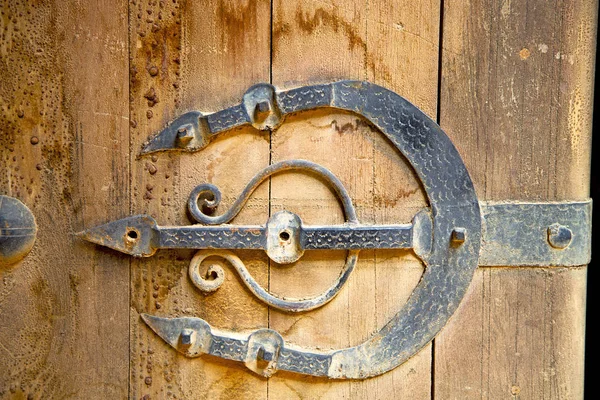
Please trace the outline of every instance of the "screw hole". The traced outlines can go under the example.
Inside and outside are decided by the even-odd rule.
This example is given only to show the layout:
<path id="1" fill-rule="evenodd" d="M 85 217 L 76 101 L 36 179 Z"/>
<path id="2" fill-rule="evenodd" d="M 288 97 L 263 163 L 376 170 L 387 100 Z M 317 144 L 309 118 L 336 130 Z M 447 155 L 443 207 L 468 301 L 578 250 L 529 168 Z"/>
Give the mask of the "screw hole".
<path id="1" fill-rule="evenodd" d="M 212 280 L 216 280 L 218 278 L 218 274 L 217 271 L 213 270 L 209 272 L 207 276 L 207 279 Z"/>
<path id="2" fill-rule="evenodd" d="M 284 241 L 288 241 L 290 239 L 290 235 L 289 232 L 285 231 L 281 231 L 279 235 L 280 239 Z"/>
<path id="3" fill-rule="evenodd" d="M 127 236 L 128 240 L 134 241 L 138 239 L 138 232 L 134 230 L 130 230 L 127 232 Z"/>

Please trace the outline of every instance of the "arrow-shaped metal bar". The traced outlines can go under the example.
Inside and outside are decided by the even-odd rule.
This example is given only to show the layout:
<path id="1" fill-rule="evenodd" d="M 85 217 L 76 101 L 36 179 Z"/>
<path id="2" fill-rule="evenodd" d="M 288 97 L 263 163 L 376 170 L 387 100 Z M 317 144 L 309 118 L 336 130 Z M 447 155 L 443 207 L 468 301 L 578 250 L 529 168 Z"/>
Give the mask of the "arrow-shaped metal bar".
<path id="1" fill-rule="evenodd" d="M 145 215 L 140 215 L 114 221 L 107 224 L 89 229 L 78 234 L 81 238 L 134 256 L 143 257 L 151 256 L 159 249 L 261 249 L 267 251 L 277 248 L 284 252 L 301 252 L 307 249 L 336 249 L 340 250 L 363 249 L 388 249 L 411 248 L 413 240 L 413 224 L 391 225 L 369 225 L 347 224 L 328 226 L 305 226 L 299 224 L 287 224 L 281 220 L 280 215 L 274 216 L 266 226 L 251 225 L 245 226 L 230 225 L 208 226 L 199 225 L 159 227 L 152 217 Z M 290 213 L 285 213 L 286 217 L 291 215 L 294 222 L 300 219 Z"/>
<path id="2" fill-rule="evenodd" d="M 412 248 L 412 224 L 404 225 L 387 225 L 359 226 L 344 225 L 334 226 L 306 226 L 300 228 L 300 245 L 302 249 L 334 249 L 338 250 L 361 249 L 389 249 Z M 233 225 L 217 226 L 200 226 L 196 225 L 189 227 L 157 227 L 158 239 L 158 248 L 165 249 L 181 248 L 196 249 L 258 249 L 267 250 L 267 229 L 262 226 L 237 226 Z M 283 244 L 290 239 L 283 230 L 280 240 Z"/>

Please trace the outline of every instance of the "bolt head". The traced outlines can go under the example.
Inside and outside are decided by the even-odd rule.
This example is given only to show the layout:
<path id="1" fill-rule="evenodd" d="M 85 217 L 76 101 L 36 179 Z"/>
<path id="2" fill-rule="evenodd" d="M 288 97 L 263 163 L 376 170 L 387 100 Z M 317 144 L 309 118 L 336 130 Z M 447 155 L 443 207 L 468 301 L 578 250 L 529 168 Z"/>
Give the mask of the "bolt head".
<path id="1" fill-rule="evenodd" d="M 28 207 L 19 200 L 12 197 L 0 195 L 0 275 L 5 267 L 7 269 L 14 266 L 29 253 L 33 246 L 36 238 L 37 230 L 37 225 L 33 214 Z"/>
<path id="2" fill-rule="evenodd" d="M 267 351 L 264 347 L 260 347 L 258 351 L 257 356 L 258 358 L 268 362 L 273 361 L 274 357 L 274 353 L 272 351 L 268 350 Z"/>
<path id="3" fill-rule="evenodd" d="M 461 227 L 457 227 L 452 231 L 451 238 L 451 242 L 456 245 L 459 245 L 465 242 L 466 238 L 466 229 Z"/>
<path id="4" fill-rule="evenodd" d="M 548 235 L 548 241 L 551 246 L 557 249 L 564 249 L 569 246 L 572 240 L 573 234 L 571 230 L 565 226 L 556 223 L 549 226 L 547 231 Z"/>
<path id="5" fill-rule="evenodd" d="M 183 329 L 180 335 L 180 342 L 182 346 L 188 347 L 192 345 L 194 345 L 193 344 L 195 340 L 195 331 L 191 329 Z"/>
<path id="6" fill-rule="evenodd" d="M 270 109 L 270 105 L 268 101 L 261 101 L 256 104 L 256 112 L 261 113 L 265 113 L 269 111 Z"/>
<path id="7" fill-rule="evenodd" d="M 180 126 L 177 130 L 177 141 L 180 147 L 187 146 L 185 145 L 189 144 L 194 137 L 194 130 L 192 125 L 190 124 L 185 124 L 187 125 Z"/>

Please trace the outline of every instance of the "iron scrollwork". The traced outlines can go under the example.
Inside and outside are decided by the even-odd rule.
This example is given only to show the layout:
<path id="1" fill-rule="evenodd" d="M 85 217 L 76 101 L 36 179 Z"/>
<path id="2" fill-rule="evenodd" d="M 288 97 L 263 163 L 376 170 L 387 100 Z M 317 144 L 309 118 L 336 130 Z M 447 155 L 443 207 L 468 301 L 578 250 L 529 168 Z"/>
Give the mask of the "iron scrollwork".
<path id="1" fill-rule="evenodd" d="M 359 114 L 385 135 L 410 163 L 421 181 L 430 206 L 416 214 L 411 224 L 385 225 L 360 225 L 351 200 L 342 183 L 327 169 L 305 160 L 288 160 L 267 167 L 253 178 L 230 209 L 218 216 L 214 215 L 221 199 L 219 190 L 211 184 L 198 185 L 189 196 L 188 208 L 197 225 L 177 227 L 161 227 L 151 216 L 139 215 L 119 220 L 79 233 L 82 238 L 137 257 L 151 257 L 158 249 L 173 248 L 199 249 L 188 268 L 193 284 L 204 292 L 216 291 L 223 280 L 224 270 L 212 264 L 207 271 L 213 279 L 207 279 L 199 270 L 200 263 L 211 256 L 226 258 L 252 293 L 270 306 L 290 312 L 308 311 L 326 304 L 338 293 L 354 269 L 360 249 L 411 248 L 425 265 L 423 277 L 404 306 L 380 331 L 358 346 L 332 351 L 317 351 L 290 345 L 275 330 L 263 329 L 247 334 L 217 330 L 200 318 L 167 318 L 142 314 L 145 323 L 175 349 L 188 357 L 209 354 L 245 363 L 248 368 L 267 377 L 280 370 L 339 379 L 361 379 L 385 373 L 404 362 L 434 338 L 457 308 L 471 281 L 482 251 L 485 262 L 515 262 L 505 256 L 506 250 L 530 246 L 499 227 L 506 215 L 523 222 L 518 227 L 519 235 L 530 237 L 538 257 L 545 261 L 579 262 L 587 258 L 590 202 L 568 207 L 570 215 L 582 216 L 582 224 L 565 221 L 552 205 L 480 204 L 466 168 L 456 148 L 437 124 L 407 100 L 387 89 L 367 82 L 343 81 L 277 92 L 272 85 L 257 85 L 250 88 L 239 105 L 208 115 L 195 111 L 182 115 L 143 146 L 142 155 L 157 151 L 197 151 L 207 146 L 217 134 L 244 125 L 250 125 L 258 129 L 276 129 L 290 113 L 322 107 L 330 107 Z M 326 182 L 339 197 L 346 219 L 344 224 L 328 226 L 305 226 L 298 215 L 285 211 L 277 212 L 263 225 L 229 225 L 256 187 L 269 176 L 290 170 L 302 170 L 316 175 Z M 339 277 L 323 294 L 311 299 L 285 299 L 273 295 L 258 284 L 231 249 L 262 249 L 275 262 L 283 264 L 296 262 L 307 249 L 346 249 L 349 255 Z M 522 210 L 532 210 L 543 216 L 543 229 Z M 481 230 L 486 217 L 495 221 L 493 229 Z M 487 236 L 482 247 L 482 234 Z"/>
<path id="2" fill-rule="evenodd" d="M 235 334 L 215 334 L 206 322 L 197 318 L 166 319 L 147 315 L 142 317 L 156 333 L 178 350 L 190 356 L 208 353 L 244 362 L 255 371 L 267 376 L 279 369 L 320 376 L 360 379 L 381 374 L 402 363 L 433 339 L 456 309 L 468 286 L 477 267 L 481 235 L 481 220 L 479 204 L 469 175 L 455 147 L 437 124 L 404 98 L 382 87 L 364 82 L 344 81 L 331 84 L 312 86 L 278 92 L 269 84 L 251 87 L 240 105 L 206 116 L 196 112 L 182 116 L 143 146 L 143 153 L 172 149 L 194 151 L 205 147 L 216 134 L 248 123 L 259 129 L 273 129 L 283 122 L 287 114 L 319 107 L 333 107 L 361 115 L 382 132 L 401 152 L 413 167 L 425 188 L 430 206 L 416 217 L 412 225 L 375 227 L 358 224 L 350 199 L 337 178 L 323 168 L 305 161 L 290 161 L 273 165 L 255 177 L 231 209 L 217 218 L 204 213 L 218 204 L 219 194 L 215 187 L 202 185 L 193 192 L 188 207 L 194 219 L 210 225 L 193 225 L 189 227 L 159 227 L 154 219 L 148 216 L 134 216 L 82 232 L 83 238 L 135 256 L 150 256 L 159 248 L 177 247 L 203 249 L 260 248 L 279 263 L 298 258 L 305 248 L 320 246 L 324 248 L 347 248 L 349 252 L 345 270 L 332 287 L 331 296 L 324 295 L 316 306 L 324 305 L 337 292 L 354 266 L 359 249 L 368 247 L 333 238 L 360 236 L 364 237 L 391 236 L 392 240 L 368 241 L 373 248 L 392 247 L 411 247 L 418 241 L 418 253 L 426 267 L 420 282 L 403 308 L 374 336 L 359 346 L 323 353 L 288 347 L 278 333 L 269 329 L 257 331 L 244 339 Z M 311 169 L 328 178 L 344 206 L 347 222 L 343 226 L 320 227 L 304 227 L 298 217 L 290 213 L 274 215 L 265 226 L 237 226 L 219 225 L 231 220 L 254 187 L 270 173 L 292 167 Z M 289 230 L 290 245 L 274 245 L 269 238 L 282 232 Z M 259 370 L 253 362 L 259 356 L 270 358 L 267 368 Z M 315 307 L 287 305 L 290 311 L 304 311 Z M 268 302 L 267 292 L 253 291 Z M 247 286 L 255 288 L 253 280 L 244 280 Z M 183 345 L 182 338 L 195 344 Z M 428 239 L 413 240 L 422 234 Z M 283 305 L 276 299 L 270 305 Z M 416 233 L 414 225 L 422 227 Z M 227 341 L 231 346 L 220 346 Z M 209 197 L 201 196 L 208 191 Z"/>

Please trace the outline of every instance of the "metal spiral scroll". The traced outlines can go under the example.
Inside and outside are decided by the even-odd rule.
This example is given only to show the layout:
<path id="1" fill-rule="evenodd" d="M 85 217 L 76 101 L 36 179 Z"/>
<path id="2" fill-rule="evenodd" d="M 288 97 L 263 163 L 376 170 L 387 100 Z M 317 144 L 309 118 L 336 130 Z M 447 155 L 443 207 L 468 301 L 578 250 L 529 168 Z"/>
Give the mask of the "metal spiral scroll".
<path id="1" fill-rule="evenodd" d="M 359 223 L 350 197 L 343 185 L 335 175 L 325 168 L 317 164 L 304 160 L 288 160 L 273 164 L 265 168 L 252 178 L 232 206 L 224 214 L 217 216 L 212 216 L 205 213 L 201 208 L 205 208 L 210 213 L 214 212 L 218 206 L 221 200 L 221 194 L 219 189 L 214 185 L 205 183 L 200 185 L 193 189 L 189 197 L 188 204 L 188 208 L 191 215 L 196 221 L 203 224 L 214 225 L 225 224 L 231 221 L 240 211 L 250 196 L 262 182 L 274 174 L 290 170 L 299 171 L 308 171 L 322 178 L 335 192 L 338 197 L 341 201 L 346 220 L 351 223 Z"/>
<path id="2" fill-rule="evenodd" d="M 272 129 L 283 123 L 287 114 L 317 108 L 328 107 L 352 112 L 363 117 L 382 132 L 407 159 L 420 179 L 428 197 L 433 224 L 431 245 L 426 257 L 421 257 L 426 265 L 423 277 L 402 309 L 378 332 L 359 346 L 329 351 L 318 351 L 287 344 L 278 332 L 270 329 L 262 329 L 245 335 L 212 329 L 208 323 L 198 318 L 164 318 L 147 315 L 141 316 L 153 330 L 175 349 L 189 357 L 208 354 L 243 362 L 253 371 L 268 377 L 277 369 L 338 379 L 361 379 L 382 374 L 401 364 L 432 340 L 456 310 L 470 283 L 477 266 L 481 241 L 481 220 L 480 209 L 472 181 L 458 152 L 450 140 L 437 124 L 407 100 L 387 89 L 367 82 L 343 81 L 329 84 L 310 86 L 278 92 L 270 85 L 258 85 L 250 88 L 239 105 L 207 115 L 196 112 L 183 115 L 143 146 L 143 153 L 168 150 L 195 151 L 202 149 L 219 133 L 244 125 L 251 125 L 258 129 Z M 152 247 L 134 247 L 134 254 L 151 254 Z M 259 368 L 258 359 L 268 362 L 268 368 Z M 121 244 L 110 244 L 116 248 L 129 250 Z M 151 220 L 146 219 L 139 223 L 151 224 Z"/>
<path id="3" fill-rule="evenodd" d="M 203 261 L 210 257 L 216 257 L 224 259 L 236 270 L 246 287 L 258 298 L 270 306 L 284 311 L 295 312 L 308 311 L 322 306 L 332 300 L 339 292 L 356 266 L 359 250 L 349 250 L 345 264 L 338 277 L 330 287 L 318 296 L 306 299 L 285 299 L 272 294 L 261 286 L 251 275 L 240 258 L 231 252 L 220 250 L 199 250 L 190 262 L 189 271 L 189 276 L 196 287 L 206 293 L 218 290 L 224 281 L 224 271 L 218 264 L 211 264 L 205 274 L 200 273 L 200 267 Z M 217 216 L 206 215 L 201 209 L 205 208 L 214 212 L 218 206 L 221 198 L 221 193 L 216 186 L 209 184 L 202 184 L 198 186 L 191 192 L 188 203 L 188 208 L 192 216 L 197 222 L 216 225 L 230 222 L 240 211 L 254 190 L 265 180 L 273 174 L 291 170 L 298 171 L 307 171 L 315 174 L 326 182 L 334 191 L 341 201 L 345 217 L 349 224 L 358 224 L 356 213 L 350 197 L 343 185 L 329 170 L 309 161 L 301 160 L 289 160 L 274 164 L 260 171 L 247 185 L 231 208 L 221 215 Z"/>

